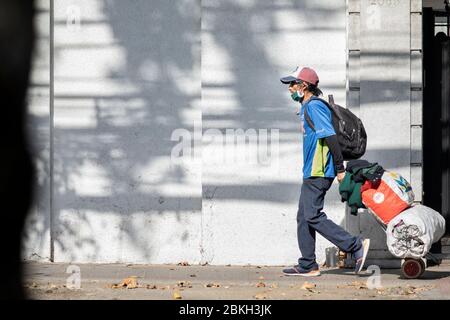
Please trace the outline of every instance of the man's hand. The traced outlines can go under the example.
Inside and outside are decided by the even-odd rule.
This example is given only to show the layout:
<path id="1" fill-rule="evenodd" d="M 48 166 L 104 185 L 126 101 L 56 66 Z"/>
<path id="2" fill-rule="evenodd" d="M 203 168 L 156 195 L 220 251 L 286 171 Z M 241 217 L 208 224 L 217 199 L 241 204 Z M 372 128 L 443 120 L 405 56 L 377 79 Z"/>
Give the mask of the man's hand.
<path id="1" fill-rule="evenodd" d="M 342 172 L 337 174 L 337 179 L 340 184 L 342 182 L 344 178 L 346 173 L 344 172 L 346 171 Z"/>

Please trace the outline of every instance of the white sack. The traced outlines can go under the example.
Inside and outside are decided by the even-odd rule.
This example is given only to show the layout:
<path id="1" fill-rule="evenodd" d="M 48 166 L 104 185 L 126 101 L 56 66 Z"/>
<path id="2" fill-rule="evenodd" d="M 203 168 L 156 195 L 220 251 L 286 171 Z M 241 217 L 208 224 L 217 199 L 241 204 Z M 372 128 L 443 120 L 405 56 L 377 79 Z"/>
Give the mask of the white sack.
<path id="1" fill-rule="evenodd" d="M 429 251 L 433 243 L 437 242 L 445 234 L 445 219 L 436 211 L 428 207 L 421 205 L 416 205 L 407 209 L 392 219 L 387 226 L 386 235 L 387 233 L 387 245 L 390 252 L 395 256 L 401 258 L 420 258 L 426 255 Z"/>

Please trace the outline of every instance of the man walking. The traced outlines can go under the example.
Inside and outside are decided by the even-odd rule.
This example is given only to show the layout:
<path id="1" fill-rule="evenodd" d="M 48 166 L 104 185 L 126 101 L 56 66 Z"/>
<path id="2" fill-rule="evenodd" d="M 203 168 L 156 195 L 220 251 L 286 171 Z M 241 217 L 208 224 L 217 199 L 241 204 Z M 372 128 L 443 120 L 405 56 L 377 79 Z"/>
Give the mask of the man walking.
<path id="1" fill-rule="evenodd" d="M 339 183 L 343 180 L 345 173 L 343 158 L 334 128 L 332 124 L 332 117 L 330 109 L 318 98 L 322 93 L 318 87 L 319 79 L 317 74 L 313 69 L 305 67 L 301 69 L 298 68 L 290 75 L 280 79 L 282 83 L 289 84 L 289 90 L 293 99 L 301 103 L 301 109 L 299 113 L 302 122 L 303 140 L 303 181 L 297 215 L 297 231 L 298 243 L 302 256 L 298 261 L 298 265 L 283 270 L 284 274 L 290 276 L 319 276 L 320 272 L 315 255 L 315 242 L 316 231 L 343 251 L 352 254 L 356 261 L 355 271 L 356 275 L 362 270 L 370 244 L 370 240 L 353 236 L 329 219 L 323 211 L 324 199 L 326 193 L 330 188 L 336 176 Z M 314 129 L 310 127 L 304 119 L 305 109 L 312 121 Z"/>

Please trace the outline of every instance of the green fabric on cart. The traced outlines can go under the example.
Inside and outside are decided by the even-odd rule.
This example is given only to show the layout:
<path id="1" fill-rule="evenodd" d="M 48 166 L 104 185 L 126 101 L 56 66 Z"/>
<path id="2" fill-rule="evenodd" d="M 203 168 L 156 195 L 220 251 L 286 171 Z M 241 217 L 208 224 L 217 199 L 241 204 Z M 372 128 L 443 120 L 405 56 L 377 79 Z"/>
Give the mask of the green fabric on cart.
<path id="1" fill-rule="evenodd" d="M 339 192 L 341 196 L 341 201 L 344 202 L 346 201 L 351 210 L 351 214 L 356 215 L 358 208 L 366 208 L 362 202 L 361 192 L 361 188 L 363 184 L 362 182 L 355 182 L 353 179 L 353 174 L 346 172 L 345 176 L 339 186 Z"/>

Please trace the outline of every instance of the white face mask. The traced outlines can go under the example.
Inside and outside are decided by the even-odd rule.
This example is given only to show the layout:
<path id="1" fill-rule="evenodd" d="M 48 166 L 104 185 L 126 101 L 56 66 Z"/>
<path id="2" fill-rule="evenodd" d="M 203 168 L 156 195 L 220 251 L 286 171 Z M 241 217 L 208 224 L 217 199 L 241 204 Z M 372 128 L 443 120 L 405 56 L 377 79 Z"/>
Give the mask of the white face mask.
<path id="1" fill-rule="evenodd" d="M 304 99 L 304 91 L 298 90 L 296 90 L 291 96 L 291 98 L 295 101 L 300 102 L 298 103 L 302 103 Z"/>
<path id="2" fill-rule="evenodd" d="M 304 99 L 304 91 L 297 91 L 297 94 L 299 98 L 299 102 L 302 103 Z"/>

